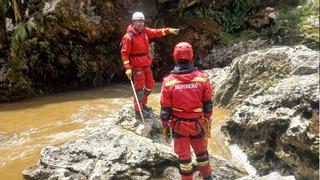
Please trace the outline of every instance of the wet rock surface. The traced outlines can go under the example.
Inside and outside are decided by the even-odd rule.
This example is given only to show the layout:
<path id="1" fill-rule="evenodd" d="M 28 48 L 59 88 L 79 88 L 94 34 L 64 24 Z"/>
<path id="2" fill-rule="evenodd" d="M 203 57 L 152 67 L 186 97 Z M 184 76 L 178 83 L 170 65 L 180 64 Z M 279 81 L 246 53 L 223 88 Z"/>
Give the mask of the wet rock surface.
<path id="1" fill-rule="evenodd" d="M 235 108 L 232 115 L 226 126 L 221 127 L 231 143 L 236 143 L 246 152 L 251 163 L 257 169 L 257 173 L 261 176 L 266 175 L 275 170 L 276 170 L 282 175 L 294 175 L 296 179 L 318 179 L 319 173 L 319 108 L 318 85 L 319 75 L 318 66 L 318 53 L 302 46 L 292 48 L 284 47 L 263 50 L 247 54 L 234 60 L 227 78 L 218 89 L 216 100 L 222 104 Z"/>
<path id="2" fill-rule="evenodd" d="M 105 123 L 98 127 L 90 129 L 86 138 L 64 144 L 58 147 L 48 147 L 42 150 L 40 160 L 35 166 L 25 169 L 23 173 L 25 179 L 66 179 L 70 178 L 75 179 L 149 179 L 158 178 L 175 179 L 179 178 L 177 159 L 170 144 L 166 143 L 164 139 L 160 134 L 160 123 L 159 116 L 152 114 L 150 119 L 146 119 L 146 124 L 144 128 L 141 128 L 141 121 L 133 118 L 134 111 L 132 106 L 125 106 L 116 118 L 105 119 Z M 212 156 L 210 158 L 213 168 L 213 175 L 218 179 L 234 179 L 246 175 L 246 172 L 242 169 L 234 166 L 226 160 Z M 194 174 L 195 179 L 201 179 L 198 172 Z"/>

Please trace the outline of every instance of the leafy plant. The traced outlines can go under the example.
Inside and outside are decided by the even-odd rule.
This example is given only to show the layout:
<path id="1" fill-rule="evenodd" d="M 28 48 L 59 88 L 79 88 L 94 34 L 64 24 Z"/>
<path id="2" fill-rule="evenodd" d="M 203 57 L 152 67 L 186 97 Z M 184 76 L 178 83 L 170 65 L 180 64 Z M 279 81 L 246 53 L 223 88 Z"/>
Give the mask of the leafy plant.
<path id="1" fill-rule="evenodd" d="M 186 16 L 193 15 L 200 17 L 207 17 L 215 21 L 221 26 L 223 27 L 224 32 L 230 33 L 235 31 L 245 26 L 247 22 L 251 12 L 253 8 L 260 4 L 260 0 L 236 0 L 238 1 L 233 1 L 228 7 L 224 7 L 221 9 L 216 10 L 211 8 L 198 6 L 184 12 L 183 15 Z"/>
<path id="2" fill-rule="evenodd" d="M 20 45 L 27 37 L 26 24 L 24 22 L 20 22 L 17 26 L 17 27 L 14 32 L 12 36 L 11 45 L 12 48 L 15 53 L 18 49 L 19 49 Z"/>

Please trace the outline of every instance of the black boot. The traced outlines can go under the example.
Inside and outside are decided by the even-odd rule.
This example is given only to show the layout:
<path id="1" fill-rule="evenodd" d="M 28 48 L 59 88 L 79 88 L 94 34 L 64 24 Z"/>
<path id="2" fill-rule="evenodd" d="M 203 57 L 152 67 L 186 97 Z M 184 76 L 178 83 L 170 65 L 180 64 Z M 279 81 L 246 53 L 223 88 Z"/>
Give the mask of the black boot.
<path id="1" fill-rule="evenodd" d="M 204 179 L 202 180 L 213 180 L 213 176 L 211 175 L 207 177 L 202 178 Z"/>
<path id="2" fill-rule="evenodd" d="M 142 110 L 142 114 L 144 118 L 144 119 L 152 117 L 150 116 L 152 115 L 144 110 Z M 135 118 L 141 120 L 142 119 L 139 111 L 135 111 Z"/>
<path id="3" fill-rule="evenodd" d="M 144 104 L 143 106 L 143 110 L 150 113 L 153 111 L 151 107 L 148 107 L 148 106 Z"/>

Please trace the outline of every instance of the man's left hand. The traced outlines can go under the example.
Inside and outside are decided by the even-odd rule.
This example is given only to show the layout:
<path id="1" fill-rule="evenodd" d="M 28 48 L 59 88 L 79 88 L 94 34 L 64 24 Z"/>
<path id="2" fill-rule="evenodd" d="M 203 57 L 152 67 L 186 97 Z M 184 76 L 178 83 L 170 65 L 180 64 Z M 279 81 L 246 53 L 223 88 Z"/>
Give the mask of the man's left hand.
<path id="1" fill-rule="evenodd" d="M 208 119 L 204 116 L 202 117 L 204 121 L 203 124 L 204 128 L 203 126 L 204 130 L 204 133 L 206 138 L 211 138 L 211 125 L 212 121 L 209 119 Z"/>
<path id="2" fill-rule="evenodd" d="M 171 34 L 177 35 L 178 34 L 180 29 L 178 29 L 170 28 L 169 30 Z"/>
<path id="3" fill-rule="evenodd" d="M 169 141 L 171 137 L 169 136 L 171 136 L 170 133 L 170 129 L 169 128 L 171 127 L 167 126 L 162 128 L 162 133 L 164 137 L 166 140 L 167 141 Z"/>

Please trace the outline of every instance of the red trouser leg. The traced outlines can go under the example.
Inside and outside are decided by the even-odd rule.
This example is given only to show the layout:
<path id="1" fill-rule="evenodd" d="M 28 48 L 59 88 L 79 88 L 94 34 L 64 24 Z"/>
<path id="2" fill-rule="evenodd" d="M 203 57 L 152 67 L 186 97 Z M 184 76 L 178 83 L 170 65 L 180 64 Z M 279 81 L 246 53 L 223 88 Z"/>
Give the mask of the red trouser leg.
<path id="1" fill-rule="evenodd" d="M 144 93 L 142 103 L 144 105 L 146 105 L 148 100 L 148 96 L 149 96 L 152 90 L 154 85 L 154 81 L 152 71 L 149 65 L 148 67 L 144 67 L 143 69 L 145 77 L 145 82 Z"/>
<path id="2" fill-rule="evenodd" d="M 192 147 L 196 155 L 197 159 L 197 161 L 199 164 L 200 173 L 203 178 L 207 178 L 211 176 L 211 168 L 209 159 L 208 155 L 207 148 L 205 145 L 205 140 L 202 136 L 202 138 L 191 138 L 190 141 Z"/>
<path id="3" fill-rule="evenodd" d="M 145 74 L 143 68 L 138 68 L 134 67 L 133 70 L 133 76 L 134 86 L 137 94 L 138 100 L 140 104 L 141 110 L 143 110 L 142 103 L 144 94 L 143 91 L 145 80 Z M 134 105 L 135 111 L 139 111 L 138 104 L 134 96 Z"/>
<path id="4" fill-rule="evenodd" d="M 193 176 L 193 168 L 191 160 L 190 142 L 190 138 L 188 137 L 183 137 L 179 138 L 174 138 L 174 150 L 177 155 L 178 155 L 179 163 L 179 170 L 181 177 L 182 180 L 192 180 Z"/>

